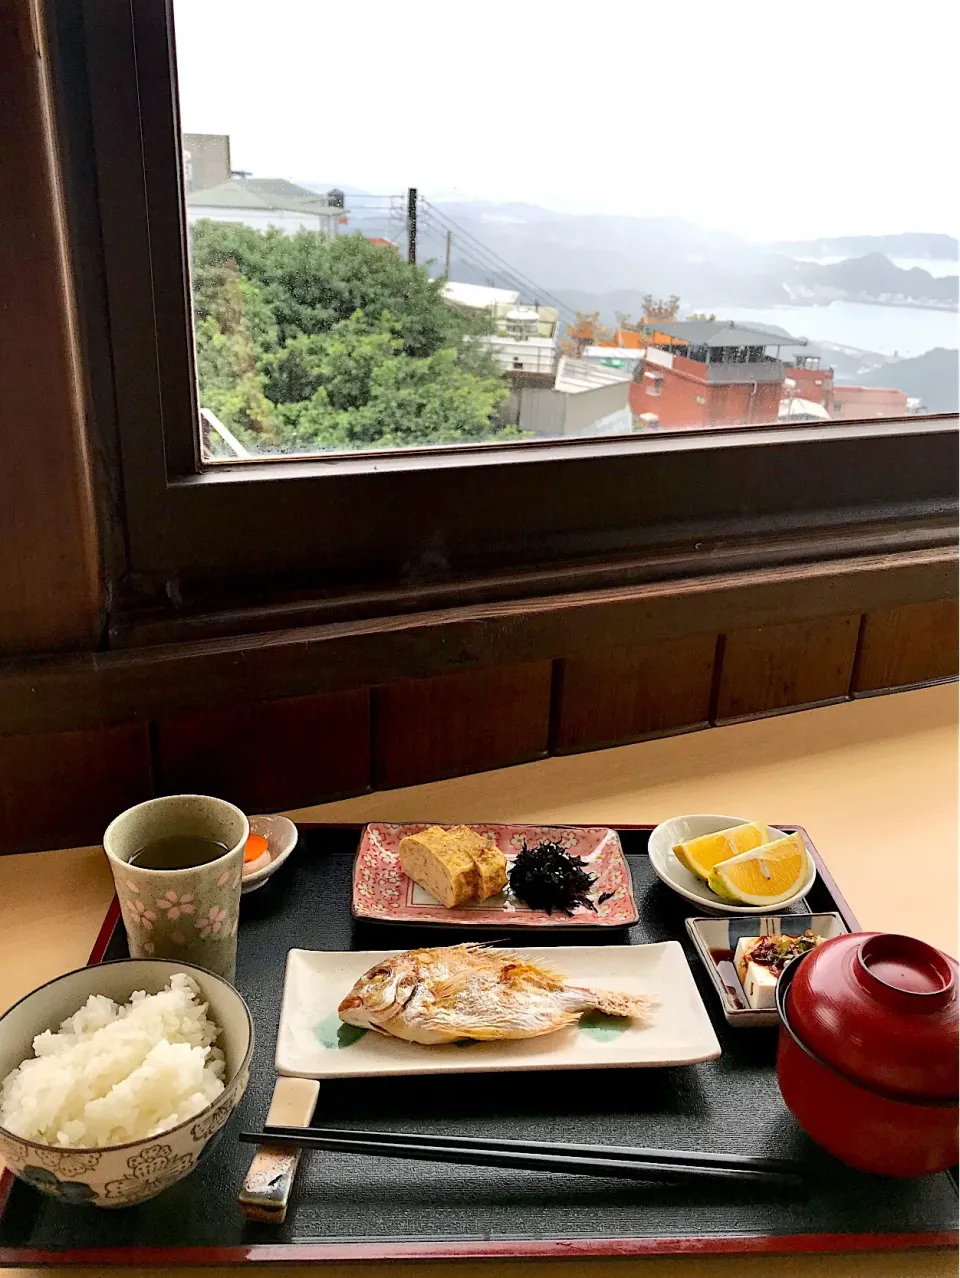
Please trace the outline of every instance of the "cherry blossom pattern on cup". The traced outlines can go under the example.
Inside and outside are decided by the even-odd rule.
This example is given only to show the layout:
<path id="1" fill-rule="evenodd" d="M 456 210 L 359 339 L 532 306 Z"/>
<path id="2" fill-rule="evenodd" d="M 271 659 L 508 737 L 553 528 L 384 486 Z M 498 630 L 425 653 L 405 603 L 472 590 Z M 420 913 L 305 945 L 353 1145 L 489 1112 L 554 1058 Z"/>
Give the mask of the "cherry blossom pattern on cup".
<path id="1" fill-rule="evenodd" d="M 182 915 L 192 915 L 195 911 L 194 894 L 189 892 L 180 894 L 171 889 L 162 897 L 155 901 L 156 906 L 165 912 L 168 921 L 174 921 Z"/>
<path id="2" fill-rule="evenodd" d="M 128 900 L 128 907 L 136 922 L 146 931 L 152 930 L 153 925 L 157 918 L 157 913 L 148 907 L 141 898 L 137 897 Z"/>
<path id="3" fill-rule="evenodd" d="M 207 912 L 196 919 L 196 928 L 199 934 L 205 938 L 212 935 L 218 935 L 224 928 L 227 912 L 222 906 L 212 905 Z M 229 929 L 226 929 L 225 935 L 229 935 Z"/>

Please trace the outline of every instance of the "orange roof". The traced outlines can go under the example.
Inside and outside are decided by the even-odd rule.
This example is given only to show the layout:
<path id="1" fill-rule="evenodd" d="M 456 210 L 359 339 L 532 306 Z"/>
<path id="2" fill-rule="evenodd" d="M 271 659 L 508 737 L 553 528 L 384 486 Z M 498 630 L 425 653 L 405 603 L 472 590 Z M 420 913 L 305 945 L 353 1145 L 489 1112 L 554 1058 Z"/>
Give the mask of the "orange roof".
<path id="1" fill-rule="evenodd" d="M 567 335 L 569 338 L 581 340 L 593 340 L 593 325 L 591 320 L 583 320 L 568 326 Z"/>
<path id="2" fill-rule="evenodd" d="M 629 330 L 617 329 L 613 338 L 597 339 L 594 344 L 598 346 L 625 349 L 644 349 L 645 344 L 640 335 Z"/>
<path id="3" fill-rule="evenodd" d="M 645 343 L 640 334 L 634 331 L 621 328 L 616 329 L 616 339 L 615 344 L 623 348 L 639 350 L 645 347 Z"/>
<path id="4" fill-rule="evenodd" d="M 649 326 L 651 335 L 648 340 L 653 344 L 659 346 L 682 346 L 688 344 L 682 339 L 657 331 L 654 325 Z"/>

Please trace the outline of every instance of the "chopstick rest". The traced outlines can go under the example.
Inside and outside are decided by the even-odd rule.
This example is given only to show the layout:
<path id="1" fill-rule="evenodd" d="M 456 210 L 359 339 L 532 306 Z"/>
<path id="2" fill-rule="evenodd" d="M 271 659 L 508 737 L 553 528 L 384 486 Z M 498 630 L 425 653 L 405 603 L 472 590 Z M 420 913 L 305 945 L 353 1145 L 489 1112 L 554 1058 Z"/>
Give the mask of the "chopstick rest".
<path id="1" fill-rule="evenodd" d="M 242 1212 L 248 1219 L 281 1224 L 285 1219 L 290 1195 L 300 1158 L 301 1149 L 271 1144 L 268 1137 L 257 1147 L 238 1199 Z M 282 1127 L 288 1129 L 307 1128 L 311 1122 L 319 1094 L 319 1081 L 312 1079 L 280 1077 L 276 1082 L 266 1122 L 266 1127 Z"/>

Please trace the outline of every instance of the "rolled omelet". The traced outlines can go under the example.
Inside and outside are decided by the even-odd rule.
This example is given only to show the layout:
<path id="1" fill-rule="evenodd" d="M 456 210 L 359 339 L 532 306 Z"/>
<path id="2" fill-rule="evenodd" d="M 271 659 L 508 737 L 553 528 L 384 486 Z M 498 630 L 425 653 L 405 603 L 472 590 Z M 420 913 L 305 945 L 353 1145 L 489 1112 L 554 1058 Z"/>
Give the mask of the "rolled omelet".
<path id="1" fill-rule="evenodd" d="M 460 826 L 447 830 L 435 825 L 418 834 L 404 837 L 399 844 L 400 865 L 404 873 L 448 908 L 483 900 L 501 890 L 506 885 L 506 859 L 496 846 L 468 827 Z"/>

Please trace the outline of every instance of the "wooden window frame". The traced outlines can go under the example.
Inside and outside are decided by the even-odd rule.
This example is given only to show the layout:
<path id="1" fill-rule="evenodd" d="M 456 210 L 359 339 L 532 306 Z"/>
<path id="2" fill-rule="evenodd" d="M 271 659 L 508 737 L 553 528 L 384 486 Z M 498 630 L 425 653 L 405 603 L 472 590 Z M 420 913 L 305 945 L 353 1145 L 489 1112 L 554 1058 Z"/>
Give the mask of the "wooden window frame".
<path id="1" fill-rule="evenodd" d="M 899 550 L 939 547 L 955 542 L 957 423 L 955 415 L 822 424 L 735 427 L 563 443 L 552 440 L 200 467 L 172 22 L 172 0 L 51 0 L 46 10 L 61 167 L 71 237 L 91 428 L 103 465 L 111 647 L 395 613 L 649 580 Z"/>

